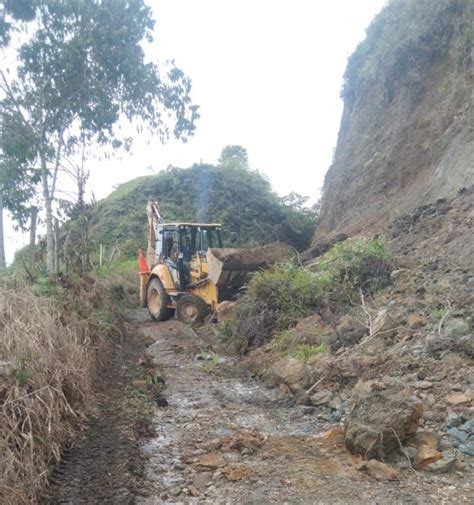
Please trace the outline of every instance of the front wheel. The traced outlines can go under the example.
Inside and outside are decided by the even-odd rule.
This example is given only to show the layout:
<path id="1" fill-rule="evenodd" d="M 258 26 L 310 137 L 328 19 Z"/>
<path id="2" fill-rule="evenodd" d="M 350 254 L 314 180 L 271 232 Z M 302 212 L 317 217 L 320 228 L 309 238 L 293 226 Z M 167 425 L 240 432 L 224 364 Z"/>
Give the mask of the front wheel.
<path id="1" fill-rule="evenodd" d="M 203 322 L 204 318 L 208 315 L 210 311 L 208 306 L 203 299 L 195 295 L 187 294 L 180 298 L 177 303 L 177 316 L 180 321 L 188 324 L 199 323 Z"/>
<path id="2" fill-rule="evenodd" d="M 169 319 L 174 316 L 175 311 L 173 308 L 169 308 L 170 298 L 161 282 L 158 278 L 154 278 L 148 283 L 147 294 L 147 306 L 151 317 L 157 321 L 164 321 Z"/>

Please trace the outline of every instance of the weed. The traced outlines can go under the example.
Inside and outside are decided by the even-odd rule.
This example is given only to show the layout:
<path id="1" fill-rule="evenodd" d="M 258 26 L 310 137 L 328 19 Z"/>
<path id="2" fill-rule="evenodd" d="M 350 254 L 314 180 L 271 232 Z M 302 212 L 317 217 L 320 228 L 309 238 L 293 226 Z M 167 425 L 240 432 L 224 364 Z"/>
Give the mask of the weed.
<path id="1" fill-rule="evenodd" d="M 196 359 L 203 361 L 202 366 L 203 371 L 209 374 L 215 373 L 220 365 L 220 361 L 218 355 L 212 352 L 206 352 L 202 351 L 196 355 Z"/>
<path id="2" fill-rule="evenodd" d="M 323 353 L 327 353 L 329 348 L 323 343 L 317 346 L 308 344 L 299 344 L 296 349 L 295 355 L 294 356 L 301 361 L 306 362 L 312 357 L 318 354 Z"/>
<path id="3" fill-rule="evenodd" d="M 218 328 L 220 336 L 220 340 L 225 343 L 226 342 L 232 337 L 233 333 L 233 325 L 231 321 L 227 320 L 226 320 L 219 324 Z"/>

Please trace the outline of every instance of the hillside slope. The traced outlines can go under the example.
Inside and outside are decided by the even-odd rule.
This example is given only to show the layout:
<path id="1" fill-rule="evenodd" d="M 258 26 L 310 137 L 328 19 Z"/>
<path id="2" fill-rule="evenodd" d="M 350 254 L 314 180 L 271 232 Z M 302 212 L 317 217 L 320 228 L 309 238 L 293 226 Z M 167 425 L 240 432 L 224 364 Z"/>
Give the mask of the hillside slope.
<path id="1" fill-rule="evenodd" d="M 320 233 L 341 232 L 352 234 L 367 228 L 380 227 L 398 215 L 402 215 L 419 205 L 435 201 L 439 198 L 453 196 L 460 188 L 470 186 L 474 180 L 473 107 L 473 78 L 474 2 L 466 0 L 392 0 L 374 20 L 367 30 L 367 36 L 349 59 L 342 93 L 344 108 L 334 162 L 326 175 L 320 220 Z"/>
<path id="2" fill-rule="evenodd" d="M 314 231 L 314 218 L 307 210 L 297 206 L 285 204 L 272 190 L 269 182 L 256 171 L 241 167 L 219 167 L 211 165 L 195 165 L 190 168 L 171 168 L 156 175 L 140 177 L 123 184 L 92 209 L 90 221 L 90 236 L 93 243 L 102 243 L 113 247 L 118 246 L 125 255 L 135 254 L 138 244 L 145 245 L 147 228 L 146 201 L 158 201 L 163 216 L 168 221 L 221 222 L 224 226 L 224 242 L 233 246 L 252 245 L 278 240 L 288 242 L 300 250 L 308 246 Z"/>

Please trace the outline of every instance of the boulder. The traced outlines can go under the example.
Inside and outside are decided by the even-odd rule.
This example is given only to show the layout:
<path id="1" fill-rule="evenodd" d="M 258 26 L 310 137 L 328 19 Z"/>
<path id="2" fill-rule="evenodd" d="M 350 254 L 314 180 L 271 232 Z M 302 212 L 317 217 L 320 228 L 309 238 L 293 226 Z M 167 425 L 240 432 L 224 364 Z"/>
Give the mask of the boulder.
<path id="1" fill-rule="evenodd" d="M 294 358 L 290 358 L 278 361 L 273 364 L 272 369 L 274 375 L 278 382 L 285 385 L 294 393 L 302 391 L 308 388 L 311 383 L 311 375 L 306 364 L 299 360 Z"/>
<path id="2" fill-rule="evenodd" d="M 336 341 L 337 336 L 333 328 L 325 324 L 319 314 L 315 314 L 300 320 L 293 330 L 293 332 L 298 336 L 298 342 L 314 345 L 319 345 L 324 344 L 329 348 Z"/>
<path id="3" fill-rule="evenodd" d="M 361 385 L 353 393 L 350 404 L 350 409 L 345 426 L 345 438 L 346 446 L 350 452 L 362 455 L 367 458 L 382 459 L 396 449 L 400 449 L 402 444 L 408 437 L 416 432 L 422 415 L 423 409 L 421 401 L 408 391 L 401 391 L 394 387 L 383 389 L 383 385 L 379 387 L 373 382 L 364 389 Z"/>

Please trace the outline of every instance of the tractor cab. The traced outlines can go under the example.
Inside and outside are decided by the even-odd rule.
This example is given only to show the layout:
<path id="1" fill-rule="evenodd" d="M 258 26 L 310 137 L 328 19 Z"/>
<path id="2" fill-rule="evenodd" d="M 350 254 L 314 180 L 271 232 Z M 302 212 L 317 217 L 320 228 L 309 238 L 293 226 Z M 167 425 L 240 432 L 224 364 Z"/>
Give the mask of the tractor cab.
<path id="1" fill-rule="evenodd" d="M 173 282 L 177 289 L 185 291 L 188 286 L 195 284 L 207 276 L 207 269 L 203 266 L 206 261 L 206 253 L 208 249 L 213 247 L 222 248 L 221 224 L 214 224 L 197 223 L 158 223 L 156 227 L 155 238 L 156 236 L 154 265 L 164 264 L 169 267 Z"/>

